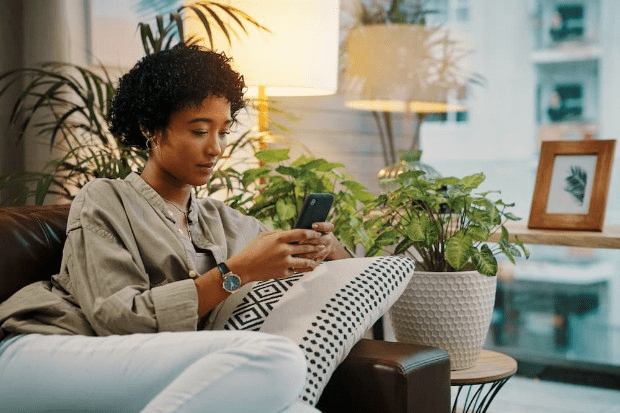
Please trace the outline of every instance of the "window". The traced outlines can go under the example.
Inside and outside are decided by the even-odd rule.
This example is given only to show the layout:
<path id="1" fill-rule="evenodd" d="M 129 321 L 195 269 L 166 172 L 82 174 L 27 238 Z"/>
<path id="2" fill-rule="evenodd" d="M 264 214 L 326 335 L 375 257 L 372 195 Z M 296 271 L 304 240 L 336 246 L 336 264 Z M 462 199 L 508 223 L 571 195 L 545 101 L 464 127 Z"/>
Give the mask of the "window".
<path id="1" fill-rule="evenodd" d="M 584 13 L 582 5 L 564 5 L 562 6 L 558 6 L 552 18 L 552 22 L 550 30 L 550 36 L 554 42 L 559 42 L 571 40 L 581 39 L 584 32 Z"/>
<path id="2" fill-rule="evenodd" d="M 441 25 L 445 23 L 447 19 L 448 15 L 448 0 L 423 0 L 423 9 L 425 13 L 425 19 L 427 24 L 432 25 Z"/>
<path id="3" fill-rule="evenodd" d="M 469 0 L 456 0 L 455 9 L 455 13 L 456 21 L 459 23 L 467 23 L 469 20 Z"/>
<path id="4" fill-rule="evenodd" d="M 579 84 L 569 84 L 565 85 L 557 85 L 551 96 L 548 112 L 549 119 L 553 122 L 565 121 L 572 120 L 570 121 L 580 120 L 583 112 L 582 103 L 582 86 Z"/>

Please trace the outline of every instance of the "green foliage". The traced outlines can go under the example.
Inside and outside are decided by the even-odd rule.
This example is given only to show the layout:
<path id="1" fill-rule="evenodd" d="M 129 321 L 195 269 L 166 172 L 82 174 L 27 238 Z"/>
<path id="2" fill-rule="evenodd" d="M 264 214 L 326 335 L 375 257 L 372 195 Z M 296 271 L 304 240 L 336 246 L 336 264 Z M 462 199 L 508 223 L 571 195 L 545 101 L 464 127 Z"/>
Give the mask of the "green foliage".
<path id="1" fill-rule="evenodd" d="M 0 187 L 3 191 L 3 204 L 24 204 L 32 196 L 36 204 L 42 204 L 48 194 L 70 199 L 88 181 L 98 177 L 123 177 L 133 168 L 140 168 L 146 160 L 146 152 L 124 147 L 108 130 L 106 117 L 115 91 L 112 81 L 104 69 L 101 75 L 81 66 L 62 63 L 43 63 L 39 67 L 16 69 L 0 75 L 0 98 L 10 87 L 20 87 L 26 81 L 21 93 L 14 103 L 9 121 L 17 127 L 17 139 L 22 139 L 29 129 L 48 140 L 51 148 L 58 148 L 60 155 L 49 164 L 46 172 L 25 172 L 0 177 Z"/>
<path id="2" fill-rule="evenodd" d="M 375 200 L 375 196 L 369 193 L 364 185 L 351 179 L 348 175 L 339 171 L 343 164 L 329 162 L 325 159 L 302 156 L 291 163 L 289 159 L 289 149 L 273 149 L 257 152 L 255 155 L 258 166 L 242 172 L 241 187 L 239 193 L 230 197 L 226 202 L 233 207 L 266 223 L 276 229 L 290 229 L 293 225 L 306 195 L 317 192 L 334 193 L 334 205 L 328 219 L 335 225 L 334 235 L 344 244 L 353 249 L 357 244 L 370 245 L 363 224 L 363 217 L 360 211 L 361 207 Z"/>
<path id="3" fill-rule="evenodd" d="M 377 255 L 389 250 L 397 254 L 407 254 L 414 260 L 418 270 L 441 272 L 474 269 L 487 276 L 495 276 L 498 268 L 496 254 L 504 254 L 513 264 L 517 256 L 529 257 L 529 252 L 518 238 L 511 240 L 508 231 L 504 225 L 506 221 L 515 221 L 520 219 L 508 211 L 515 204 L 506 204 L 501 199 L 493 200 L 489 196 L 495 192 L 474 193 L 486 177 L 480 173 L 461 178 L 451 177 L 428 178 L 423 171 L 410 171 L 400 174 L 394 181 L 394 189 L 378 197 L 367 205 L 366 214 L 371 217 L 364 223 L 372 242 L 366 255 Z M 487 243 L 491 235 L 500 230 L 498 244 L 492 247 Z"/>

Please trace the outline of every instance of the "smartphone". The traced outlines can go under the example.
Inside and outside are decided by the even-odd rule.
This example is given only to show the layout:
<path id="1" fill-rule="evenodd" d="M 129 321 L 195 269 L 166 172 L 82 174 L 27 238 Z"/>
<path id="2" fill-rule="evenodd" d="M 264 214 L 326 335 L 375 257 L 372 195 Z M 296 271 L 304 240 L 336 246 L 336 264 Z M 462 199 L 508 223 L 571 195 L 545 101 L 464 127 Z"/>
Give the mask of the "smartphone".
<path id="1" fill-rule="evenodd" d="M 301 211 L 296 221 L 295 228 L 311 229 L 313 223 L 326 221 L 329 212 L 332 206 L 334 198 L 334 195 L 330 193 L 314 193 L 307 195 L 303 203 Z"/>

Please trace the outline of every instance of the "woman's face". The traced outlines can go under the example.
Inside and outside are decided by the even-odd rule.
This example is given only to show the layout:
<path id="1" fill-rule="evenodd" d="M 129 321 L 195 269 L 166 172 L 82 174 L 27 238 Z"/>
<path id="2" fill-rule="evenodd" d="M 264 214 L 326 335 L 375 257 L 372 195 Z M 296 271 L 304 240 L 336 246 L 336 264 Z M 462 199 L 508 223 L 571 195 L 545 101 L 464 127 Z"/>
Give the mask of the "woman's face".
<path id="1" fill-rule="evenodd" d="M 149 162 L 154 162 L 167 175 L 182 184 L 197 186 L 206 184 L 211 176 L 217 162 L 223 154 L 232 122 L 230 104 L 225 98 L 212 96 L 204 99 L 199 107 L 192 106 L 176 111 L 171 115 L 168 127 L 156 135 L 159 138 L 149 157 Z"/>

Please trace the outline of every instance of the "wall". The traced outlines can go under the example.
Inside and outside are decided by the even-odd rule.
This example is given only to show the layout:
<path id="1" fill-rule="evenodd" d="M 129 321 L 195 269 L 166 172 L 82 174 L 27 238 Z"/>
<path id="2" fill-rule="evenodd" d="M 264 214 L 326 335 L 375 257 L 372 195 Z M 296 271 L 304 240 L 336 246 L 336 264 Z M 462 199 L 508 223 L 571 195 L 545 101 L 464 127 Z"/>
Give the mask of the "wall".
<path id="1" fill-rule="evenodd" d="M 89 38 L 86 25 L 87 21 L 88 0 L 58 0 L 54 1 L 42 0 L 32 0 L 24 2 L 23 58 L 22 66 L 31 67 L 39 63 L 48 61 L 69 62 L 81 65 L 86 65 L 88 61 L 88 50 L 91 46 L 86 43 Z M 29 133 L 26 137 L 25 144 L 25 169 L 31 171 L 38 171 L 44 169 L 55 152 L 50 150 L 49 141 L 46 137 L 37 136 L 33 133 Z"/>
<path id="2" fill-rule="evenodd" d="M 43 61 L 63 61 L 86 65 L 89 48 L 87 31 L 89 0 L 31 0 L 27 1 L 17 0 L 1 0 L 0 29 L 0 72 L 19 67 L 31 67 Z M 16 143 L 16 132 L 8 127 L 7 122 L 11 105 L 6 104 L 18 96 L 17 91 L 13 90 L 0 104 L 0 147 L 2 151 L 0 157 L 0 173 L 5 173 L 22 170 L 35 171 L 43 170 L 53 155 L 47 139 L 38 137 L 32 133 L 28 133 L 23 141 Z"/>
<path id="3" fill-rule="evenodd" d="M 2 12 L 0 16 L 0 74 L 21 66 L 23 51 L 22 29 L 23 13 L 22 0 L 0 0 L 0 8 Z M 24 169 L 24 154 L 23 143 L 16 142 L 13 136 L 9 133 L 7 125 L 12 107 L 9 103 L 19 95 L 18 90 L 9 90 L 5 99 L 0 100 L 0 174 L 6 174 Z"/>

